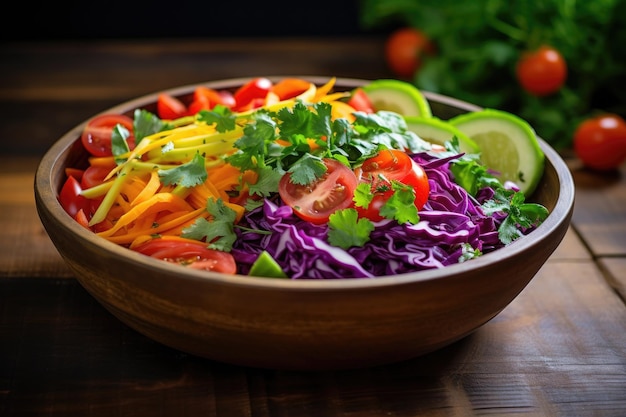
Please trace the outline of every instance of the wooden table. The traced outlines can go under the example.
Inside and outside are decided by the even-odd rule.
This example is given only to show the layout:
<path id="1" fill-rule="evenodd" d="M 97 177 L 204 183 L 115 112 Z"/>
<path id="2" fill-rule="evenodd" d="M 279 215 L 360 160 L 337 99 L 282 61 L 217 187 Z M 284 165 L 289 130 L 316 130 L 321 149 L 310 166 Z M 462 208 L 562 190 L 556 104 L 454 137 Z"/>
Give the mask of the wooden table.
<path id="1" fill-rule="evenodd" d="M 335 39 L 136 41 L 76 43 L 2 44 L 0 70 L 0 229 L 3 235 L 0 241 L 0 416 L 202 416 L 432 416 L 493 415 L 625 416 L 626 412 L 626 169 L 603 175 L 583 170 L 573 158 L 567 158 L 578 189 L 572 225 L 561 245 L 520 296 L 499 315 L 465 339 L 440 351 L 402 363 L 351 371 L 308 373 L 242 368 L 186 355 L 155 343 L 120 323 L 83 290 L 59 257 L 40 223 L 33 203 L 33 174 L 41 155 L 62 134 L 91 115 L 130 98 L 166 88 L 216 79 L 257 75 L 332 75 L 360 78 L 389 77 L 383 63 L 381 38 Z"/>

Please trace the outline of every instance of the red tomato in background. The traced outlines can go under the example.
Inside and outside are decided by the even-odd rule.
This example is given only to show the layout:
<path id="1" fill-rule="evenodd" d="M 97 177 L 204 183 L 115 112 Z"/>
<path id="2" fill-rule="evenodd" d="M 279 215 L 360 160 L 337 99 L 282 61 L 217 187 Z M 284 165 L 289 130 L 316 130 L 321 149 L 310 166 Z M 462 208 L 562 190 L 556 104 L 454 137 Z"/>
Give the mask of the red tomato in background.
<path id="1" fill-rule="evenodd" d="M 565 60 L 558 50 L 550 46 L 543 46 L 535 51 L 530 51 L 522 54 L 516 66 L 516 76 L 521 86 L 529 93 L 538 96 L 545 96 L 554 93 L 560 89 L 566 81 L 567 75 L 567 65 Z"/>
<path id="2" fill-rule="evenodd" d="M 618 168 L 626 159 L 626 121 L 618 115 L 614 114 L 604 114 L 599 116 L 588 118 L 579 125 L 575 131 L 574 136 L 574 149 L 576 154 L 585 165 L 593 169 L 600 170 L 610 170 Z"/>
<path id="3" fill-rule="evenodd" d="M 282 177 L 279 183 L 279 193 L 282 200 L 293 208 L 295 214 L 302 219 L 315 224 L 322 224 L 327 222 L 331 214 L 337 210 L 350 207 L 357 184 L 357 179 L 353 171 L 342 163 L 333 159 L 323 159 L 328 171 L 312 184 L 304 185 L 291 183 L 291 175 L 288 173 Z"/>
<path id="4" fill-rule="evenodd" d="M 233 256 L 229 253 L 207 248 L 206 243 L 192 241 L 170 240 L 163 238 L 158 238 L 146 242 L 132 249 L 138 252 L 151 257 L 195 269 L 232 274 L 236 274 L 236 264 Z"/>
<path id="5" fill-rule="evenodd" d="M 259 77 L 251 80 L 235 91 L 234 96 L 236 104 L 235 111 L 244 111 L 253 108 L 259 107 L 263 105 L 265 98 L 272 87 L 273 83 L 268 79 L 263 77 Z"/>
<path id="6" fill-rule="evenodd" d="M 421 31 L 415 28 L 409 27 L 404 27 L 396 30 L 389 35 L 386 41 L 384 49 L 385 57 L 388 66 L 395 75 L 401 78 L 408 79 L 413 78 L 415 74 L 421 66 L 424 57 L 435 53 L 435 48 L 429 37 Z"/>
<path id="7" fill-rule="evenodd" d="M 361 217 L 366 217 L 371 220 L 378 221 L 384 219 L 378 211 L 393 194 L 392 181 L 396 181 L 412 187 L 415 193 L 414 203 L 418 210 L 422 208 L 428 199 L 430 189 L 427 176 L 423 168 L 412 159 L 409 155 L 402 151 L 390 149 L 381 151 L 375 156 L 365 161 L 359 169 L 360 180 L 371 184 L 371 191 L 375 196 L 367 208 L 355 207 Z"/>
<path id="8" fill-rule="evenodd" d="M 111 138 L 114 127 L 120 124 L 126 128 L 130 133 L 130 137 L 126 139 L 131 151 L 134 147 L 133 121 L 130 117 L 120 114 L 104 114 L 93 118 L 88 122 L 81 135 L 81 140 L 86 150 L 93 156 L 112 156 L 111 143 Z"/>
<path id="9" fill-rule="evenodd" d="M 353 91 L 351 96 L 347 103 L 357 111 L 361 111 L 367 113 L 374 113 L 375 111 L 374 107 L 369 98 L 363 89 L 358 88 Z"/>

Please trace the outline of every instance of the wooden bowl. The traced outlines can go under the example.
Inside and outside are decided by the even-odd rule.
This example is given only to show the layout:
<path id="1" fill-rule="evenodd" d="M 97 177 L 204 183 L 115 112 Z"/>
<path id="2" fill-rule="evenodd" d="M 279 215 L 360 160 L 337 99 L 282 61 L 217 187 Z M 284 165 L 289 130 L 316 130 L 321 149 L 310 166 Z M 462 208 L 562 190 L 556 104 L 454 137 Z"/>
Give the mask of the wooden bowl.
<path id="1" fill-rule="evenodd" d="M 574 184 L 567 166 L 555 151 L 542 140 L 541 146 L 546 156 L 545 173 L 531 200 L 542 204 L 550 210 L 550 215 L 536 230 L 506 247 L 471 261 L 435 270 L 369 279 L 323 280 L 280 280 L 197 271 L 153 259 L 111 243 L 83 228 L 63 210 L 57 199 L 66 166 L 86 166 L 86 156 L 79 139 L 84 123 L 70 131 L 53 145 L 40 162 L 34 184 L 36 204 L 41 221 L 55 246 L 86 290 L 117 318 L 139 332 L 169 347 L 214 360 L 244 366 L 290 370 L 333 370 L 366 367 L 406 360 L 446 346 L 471 333 L 502 311 L 527 285 L 560 243 L 570 223 L 574 199 Z M 457 114 L 480 109 L 473 105 L 440 95 L 425 93 L 436 116 L 447 119 Z M 120 105 L 106 111 L 131 114 L 139 106 L 155 112 L 156 93 Z M 205 84 L 216 89 L 234 89 L 247 79 L 229 79 Z M 167 91 L 186 100 L 191 96 L 194 86 L 186 86 Z M 352 79 L 337 79 L 337 88 L 353 88 L 367 81 Z M 319 77 L 303 77 L 321 85 L 329 79 Z"/>

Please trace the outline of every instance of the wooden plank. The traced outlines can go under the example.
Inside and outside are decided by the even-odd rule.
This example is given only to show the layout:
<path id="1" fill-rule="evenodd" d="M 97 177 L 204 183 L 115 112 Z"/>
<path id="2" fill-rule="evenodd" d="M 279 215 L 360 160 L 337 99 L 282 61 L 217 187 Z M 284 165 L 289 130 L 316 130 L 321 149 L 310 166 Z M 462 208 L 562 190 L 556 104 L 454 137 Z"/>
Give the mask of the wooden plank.
<path id="1" fill-rule="evenodd" d="M 29 157 L 15 157 L 11 158 L 0 156 L 0 207 L 2 211 L 0 218 L 0 229 L 3 233 L 3 237 L 0 241 L 0 277 L 46 277 L 65 278 L 73 276 L 67 267 L 51 241 L 39 219 L 35 206 L 33 185 L 34 181 L 34 174 L 39 158 Z"/>
<path id="2" fill-rule="evenodd" d="M 570 166 L 576 187 L 576 197 L 573 221 L 576 230 L 595 257 L 626 255 L 626 188 L 623 183 L 626 177 L 626 164 L 622 165 L 621 169 L 608 172 L 596 172 L 585 169 L 578 164 Z"/>
<path id="3" fill-rule="evenodd" d="M 8 279 L 0 281 L 0 293 L 4 294 L 4 312 L 0 317 L 0 386 L 4 387 L 0 397 L 8 414 L 83 416 L 133 415 L 139 412 L 158 415 L 247 415 L 352 416 L 356 415 L 441 416 L 489 414 L 508 415 L 618 415 L 626 407 L 626 308 L 590 261 L 575 262 L 549 262 L 518 297 L 494 319 L 470 336 L 437 352 L 405 362 L 361 370 L 312 373 L 264 370 L 238 367 L 185 355 L 157 344 L 129 329 L 101 307 L 74 280 Z"/>
<path id="4" fill-rule="evenodd" d="M 589 260 L 591 259 L 591 255 L 578 235 L 572 227 L 570 227 L 560 244 L 548 260 L 549 262 L 560 261 Z"/>
<path id="5" fill-rule="evenodd" d="M 618 258 L 606 257 L 598 260 L 598 264 L 605 275 L 607 281 L 621 296 L 626 303 L 626 258 L 622 257 Z"/>

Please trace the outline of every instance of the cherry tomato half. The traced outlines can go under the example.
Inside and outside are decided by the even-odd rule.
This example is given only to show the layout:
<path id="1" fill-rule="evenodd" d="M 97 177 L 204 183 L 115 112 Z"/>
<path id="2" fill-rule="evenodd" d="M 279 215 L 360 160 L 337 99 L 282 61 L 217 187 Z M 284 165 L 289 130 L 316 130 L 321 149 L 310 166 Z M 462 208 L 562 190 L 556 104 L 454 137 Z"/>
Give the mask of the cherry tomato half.
<path id="1" fill-rule="evenodd" d="M 393 194 L 392 181 L 396 181 L 412 187 L 415 193 L 414 205 L 420 210 L 427 201 L 430 189 L 427 176 L 423 168 L 418 164 L 407 154 L 400 150 L 390 149 L 381 151 L 375 156 L 365 161 L 358 170 L 357 177 L 371 185 L 371 192 L 375 195 L 367 208 L 355 207 L 361 216 L 377 222 L 383 218 L 379 212 L 381 207 Z"/>
<path id="2" fill-rule="evenodd" d="M 96 165 L 92 165 L 87 168 L 84 172 L 81 181 L 81 188 L 86 189 L 102 184 L 106 177 L 114 167 L 100 166 Z"/>
<path id="3" fill-rule="evenodd" d="M 401 78 L 412 79 L 422 64 L 423 57 L 434 54 L 435 50 L 434 45 L 426 34 L 415 28 L 409 27 L 405 27 L 396 30 L 389 35 L 384 48 L 385 58 L 388 66 L 395 75 Z"/>
<path id="4" fill-rule="evenodd" d="M 188 108 L 182 101 L 177 98 L 165 93 L 158 94 L 157 103 L 157 114 L 161 119 L 168 120 L 172 120 L 180 118 L 186 116 L 188 113 Z"/>
<path id="5" fill-rule="evenodd" d="M 521 86 L 529 93 L 538 96 L 544 96 L 557 92 L 563 85 L 567 77 L 567 65 L 565 60 L 558 50 L 549 46 L 543 46 L 535 51 L 527 52 L 521 56 L 516 66 L 516 76 Z"/>
<path id="6" fill-rule="evenodd" d="M 236 264 L 233 256 L 229 253 L 207 248 L 205 243 L 197 241 L 182 239 L 176 239 L 172 240 L 165 238 L 152 239 L 132 249 L 138 252 L 154 258 L 196 269 L 231 274 L 236 274 Z"/>
<path id="7" fill-rule="evenodd" d="M 626 121 L 621 117 L 615 114 L 606 114 L 589 118 L 582 122 L 577 128 L 574 133 L 574 149 L 576 154 L 585 165 L 596 170 L 608 170 L 615 169 L 621 165 L 626 159 Z"/>
<path id="8" fill-rule="evenodd" d="M 133 121 L 130 117 L 120 114 L 103 114 L 95 117 L 88 122 L 82 133 L 81 138 L 84 147 L 91 155 L 98 156 L 112 156 L 111 143 L 111 139 L 113 128 L 119 124 L 123 126 L 129 131 L 131 135 L 127 140 L 130 149 L 134 149 Z"/>
<path id="9" fill-rule="evenodd" d="M 81 195 L 83 189 L 77 179 L 73 176 L 68 176 L 59 194 L 59 201 L 64 210 L 74 219 L 79 212 L 80 211 L 89 212 L 91 203 L 88 199 Z"/>
<path id="10" fill-rule="evenodd" d="M 243 111 L 252 108 L 258 107 L 259 105 L 263 105 L 265 99 L 273 84 L 269 79 L 263 77 L 259 77 L 251 80 L 241 86 L 234 94 L 236 105 L 235 111 Z"/>
<path id="11" fill-rule="evenodd" d="M 354 193 L 357 183 L 357 178 L 352 170 L 338 161 L 331 159 L 323 159 L 327 169 L 325 174 L 313 183 L 306 185 L 294 184 L 291 180 L 291 174 L 284 175 L 279 183 L 279 194 L 283 201 L 293 208 L 295 214 L 304 220 L 317 224 L 322 224 L 327 222 L 331 214 L 337 210 L 351 206 Z"/>

